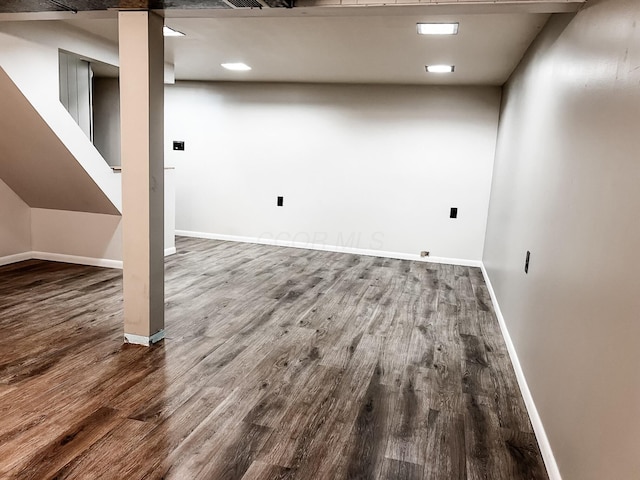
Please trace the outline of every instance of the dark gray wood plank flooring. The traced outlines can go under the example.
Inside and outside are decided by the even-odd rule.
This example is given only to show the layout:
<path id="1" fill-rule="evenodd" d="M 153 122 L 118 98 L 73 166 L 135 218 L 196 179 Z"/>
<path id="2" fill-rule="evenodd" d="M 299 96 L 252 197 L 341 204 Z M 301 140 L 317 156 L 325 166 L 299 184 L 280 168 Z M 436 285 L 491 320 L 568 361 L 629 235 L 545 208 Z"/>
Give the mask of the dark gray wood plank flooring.
<path id="1" fill-rule="evenodd" d="M 295 249 L 178 238 L 178 254 L 166 260 L 166 340 L 153 348 L 122 345 L 121 271 L 31 260 L 0 268 L 0 479 L 208 479 L 233 480 L 318 479 L 539 480 L 547 477 L 480 269 Z"/>

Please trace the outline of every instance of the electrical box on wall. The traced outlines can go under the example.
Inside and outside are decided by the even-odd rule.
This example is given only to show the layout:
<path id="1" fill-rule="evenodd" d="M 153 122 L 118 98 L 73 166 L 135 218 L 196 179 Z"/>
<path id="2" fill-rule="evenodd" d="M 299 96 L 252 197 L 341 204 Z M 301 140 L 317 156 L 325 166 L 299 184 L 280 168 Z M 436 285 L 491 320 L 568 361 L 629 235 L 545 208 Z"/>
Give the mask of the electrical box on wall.
<path id="1" fill-rule="evenodd" d="M 278 196 L 277 199 L 277 205 L 278 207 L 282 207 L 283 205 L 283 198 L 282 196 Z"/>
<path id="2" fill-rule="evenodd" d="M 176 151 L 184 151 L 185 149 L 185 142 L 183 141 L 174 141 L 173 144 L 173 150 Z"/>
<path id="3" fill-rule="evenodd" d="M 450 212 L 450 218 L 455 219 L 457 218 L 458 212 L 458 208 L 456 207 L 451 207 Z"/>
<path id="4" fill-rule="evenodd" d="M 524 268 L 525 274 L 528 274 L 530 258 L 530 251 L 527 251 L 526 253 L 525 262 L 525 266 Z"/>

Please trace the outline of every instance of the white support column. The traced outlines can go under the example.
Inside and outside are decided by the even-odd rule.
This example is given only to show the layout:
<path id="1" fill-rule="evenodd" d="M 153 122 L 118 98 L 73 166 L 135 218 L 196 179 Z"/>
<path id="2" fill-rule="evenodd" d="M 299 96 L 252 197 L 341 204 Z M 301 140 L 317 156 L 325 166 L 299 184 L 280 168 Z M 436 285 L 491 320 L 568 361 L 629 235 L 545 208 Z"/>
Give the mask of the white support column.
<path id="1" fill-rule="evenodd" d="M 164 338 L 164 88 L 164 59 L 163 18 L 149 11 L 120 11 L 119 18 L 121 140 L 123 201 L 124 321 L 125 341 L 148 346 Z"/>

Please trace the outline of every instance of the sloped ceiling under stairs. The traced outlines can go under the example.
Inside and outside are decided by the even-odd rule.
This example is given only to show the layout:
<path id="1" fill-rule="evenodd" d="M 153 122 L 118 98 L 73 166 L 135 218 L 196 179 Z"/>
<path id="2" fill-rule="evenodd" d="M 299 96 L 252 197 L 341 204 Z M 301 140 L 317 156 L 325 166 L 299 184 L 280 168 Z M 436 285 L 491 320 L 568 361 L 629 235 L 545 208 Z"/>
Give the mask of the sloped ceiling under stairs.
<path id="1" fill-rule="evenodd" d="M 119 211 L 46 123 L 5 72 L 0 67 L 0 98 L 2 98 L 2 112 L 0 116 L 0 178 L 32 208 L 40 208 L 120 215 Z"/>

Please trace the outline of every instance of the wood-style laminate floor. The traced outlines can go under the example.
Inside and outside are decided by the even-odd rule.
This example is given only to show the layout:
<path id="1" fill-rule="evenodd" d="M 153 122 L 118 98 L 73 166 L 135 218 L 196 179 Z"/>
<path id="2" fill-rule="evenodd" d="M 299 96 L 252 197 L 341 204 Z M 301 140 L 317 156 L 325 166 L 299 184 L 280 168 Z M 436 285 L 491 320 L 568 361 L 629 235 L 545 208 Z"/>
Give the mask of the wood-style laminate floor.
<path id="1" fill-rule="evenodd" d="M 325 252 L 180 238 L 177 253 L 166 261 L 166 341 L 152 348 L 122 345 L 121 271 L 32 260 L 0 268 L 0 479 L 222 479 L 226 480 L 453 479 L 548 479 L 480 270 L 476 269 Z"/>

